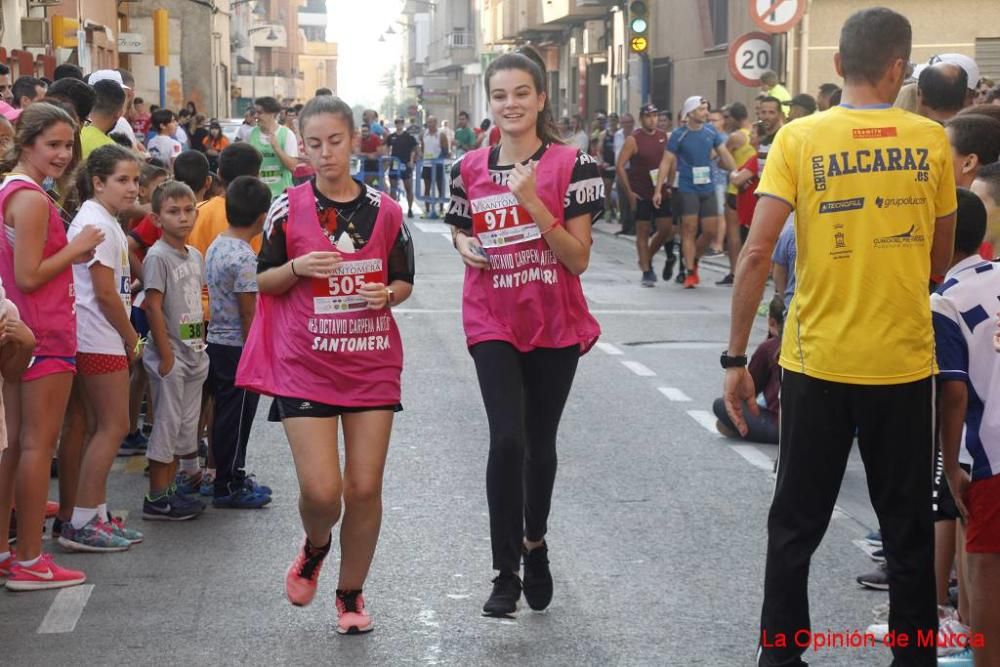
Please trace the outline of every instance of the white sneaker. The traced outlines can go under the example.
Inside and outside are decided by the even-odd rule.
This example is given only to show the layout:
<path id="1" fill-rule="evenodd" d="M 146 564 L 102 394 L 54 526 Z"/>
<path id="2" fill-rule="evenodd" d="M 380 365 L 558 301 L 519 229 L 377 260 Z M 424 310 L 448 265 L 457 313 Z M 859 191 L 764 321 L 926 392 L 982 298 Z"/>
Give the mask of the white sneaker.
<path id="1" fill-rule="evenodd" d="M 885 602 L 873 607 L 872 612 L 876 623 L 882 624 L 887 623 L 890 607 L 888 602 Z"/>
<path id="2" fill-rule="evenodd" d="M 943 657 L 959 654 L 969 648 L 971 639 L 971 629 L 956 618 L 949 617 L 939 622 L 938 642 L 937 655 Z"/>
<path id="3" fill-rule="evenodd" d="M 884 639 L 889 633 L 889 627 L 887 623 L 881 623 L 869 625 L 866 630 L 866 634 L 872 634 L 875 638 L 876 642 L 882 643 Z"/>

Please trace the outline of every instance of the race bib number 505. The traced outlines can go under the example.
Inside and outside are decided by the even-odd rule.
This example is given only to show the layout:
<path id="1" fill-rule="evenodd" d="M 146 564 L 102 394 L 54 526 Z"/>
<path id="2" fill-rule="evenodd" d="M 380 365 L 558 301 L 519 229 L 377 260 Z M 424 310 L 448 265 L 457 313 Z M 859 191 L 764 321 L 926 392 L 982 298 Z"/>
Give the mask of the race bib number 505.
<path id="1" fill-rule="evenodd" d="M 313 279 L 314 310 L 315 314 L 332 314 L 367 309 L 367 302 L 359 293 L 361 288 L 368 283 L 378 283 L 383 281 L 384 270 L 382 258 L 346 261 L 339 263 L 334 275 L 327 279 Z"/>
<path id="2" fill-rule="evenodd" d="M 472 200 L 471 205 L 474 231 L 484 248 L 497 248 L 532 241 L 541 237 L 540 231 L 532 218 L 518 202 L 514 194 L 509 192 Z"/>

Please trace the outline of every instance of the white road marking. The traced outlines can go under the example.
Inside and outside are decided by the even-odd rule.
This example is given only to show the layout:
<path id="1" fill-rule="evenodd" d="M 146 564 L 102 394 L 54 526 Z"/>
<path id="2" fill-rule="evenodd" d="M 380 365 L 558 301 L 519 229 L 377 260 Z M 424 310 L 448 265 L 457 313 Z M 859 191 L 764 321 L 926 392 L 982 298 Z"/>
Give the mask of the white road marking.
<path id="1" fill-rule="evenodd" d="M 601 342 L 597 342 L 594 346 L 602 351 L 611 356 L 621 356 L 625 354 L 620 349 L 609 343 Z"/>
<path id="2" fill-rule="evenodd" d="M 640 362 L 626 360 L 621 362 L 624 366 L 640 377 L 652 377 L 656 376 L 656 373 Z"/>
<path id="3" fill-rule="evenodd" d="M 609 315 L 668 317 L 676 315 L 695 316 L 729 316 L 728 311 L 708 311 L 703 309 L 693 310 L 640 309 L 636 310 L 616 309 L 593 309 L 589 311 L 593 315 Z M 402 307 L 393 309 L 393 313 L 418 314 L 427 314 L 431 315 L 442 314 L 460 314 L 462 309 L 454 308 L 446 309 L 424 308 L 411 308 Z"/>
<path id="4" fill-rule="evenodd" d="M 711 433 L 718 434 L 719 433 L 715 426 L 716 418 L 712 413 L 702 410 L 687 410 L 687 414 L 707 430 Z"/>
<path id="5" fill-rule="evenodd" d="M 690 402 L 692 399 L 684 392 L 680 389 L 672 387 L 659 387 L 658 390 L 667 398 L 672 401 L 679 402 Z"/>
<path id="6" fill-rule="evenodd" d="M 869 544 L 863 539 L 857 539 L 852 541 L 855 546 L 856 546 L 870 558 L 872 554 L 876 551 L 881 549 L 881 547 L 877 547 Z M 836 509 L 835 512 L 836 515 Z"/>
<path id="7" fill-rule="evenodd" d="M 773 473 L 773 462 L 771 458 L 752 445 L 748 444 L 733 444 L 728 446 L 753 466 L 768 473 Z"/>
<path id="8" fill-rule="evenodd" d="M 421 232 L 430 233 L 439 233 L 448 232 L 449 241 L 451 238 L 449 226 L 442 222 L 415 222 L 414 224 Z"/>
<path id="9" fill-rule="evenodd" d="M 440 234 L 449 244 L 453 244 L 454 243 L 454 239 L 451 233 L 452 232 L 441 232 Z"/>
<path id="10" fill-rule="evenodd" d="M 454 600 L 461 600 L 471 598 L 470 594 L 447 594 L 447 597 Z"/>
<path id="11" fill-rule="evenodd" d="M 67 633 L 74 630 L 94 588 L 94 584 L 87 584 L 61 590 L 54 599 L 37 631 L 40 634 Z"/>

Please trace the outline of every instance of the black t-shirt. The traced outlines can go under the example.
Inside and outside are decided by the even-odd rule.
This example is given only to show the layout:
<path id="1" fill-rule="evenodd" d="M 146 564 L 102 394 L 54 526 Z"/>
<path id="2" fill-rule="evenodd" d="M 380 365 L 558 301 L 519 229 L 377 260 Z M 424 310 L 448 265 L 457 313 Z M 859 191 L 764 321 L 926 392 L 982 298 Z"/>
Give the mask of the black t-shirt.
<path id="1" fill-rule="evenodd" d="M 348 202 L 336 202 L 318 192 L 314 178 L 311 182 L 317 206 L 317 215 L 324 232 L 334 246 L 344 233 L 352 240 L 355 250 L 359 250 L 369 242 L 378 216 L 381 192 L 355 181 L 360 189 L 358 196 Z M 289 261 L 286 245 L 285 227 L 288 219 L 289 205 L 287 193 L 282 193 L 272 204 L 265 221 L 262 246 L 258 258 L 258 273 L 283 265 Z M 404 221 L 388 259 L 388 281 L 400 280 L 413 284 L 414 278 L 414 255 L 410 233 Z"/>
<path id="2" fill-rule="evenodd" d="M 413 151 L 418 147 L 419 142 L 413 135 L 405 131 L 401 133 L 393 133 L 386 136 L 385 143 L 390 149 L 390 155 L 399 159 L 405 164 L 409 162 L 413 156 Z"/>
<path id="3" fill-rule="evenodd" d="M 581 215 L 590 214 L 592 222 L 596 222 L 603 214 L 605 207 L 604 181 L 601 177 L 596 159 L 588 154 L 578 150 L 567 193 L 564 198 L 564 219 L 568 220 Z M 451 176 L 451 201 L 444 222 L 461 229 L 468 230 L 472 228 L 471 212 L 466 191 L 461 178 L 461 159 L 452 165 Z M 494 183 L 505 185 L 513 165 L 498 165 L 500 145 L 491 148 L 488 161 L 489 174 Z M 545 142 L 529 160 L 539 161 L 550 145 Z"/>

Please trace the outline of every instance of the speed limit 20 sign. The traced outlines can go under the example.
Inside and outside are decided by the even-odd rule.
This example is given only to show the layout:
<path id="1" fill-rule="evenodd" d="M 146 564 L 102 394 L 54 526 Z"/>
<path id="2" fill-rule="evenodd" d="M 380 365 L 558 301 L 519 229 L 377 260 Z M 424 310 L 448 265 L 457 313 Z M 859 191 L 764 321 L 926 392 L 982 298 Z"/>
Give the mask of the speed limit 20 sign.
<path id="1" fill-rule="evenodd" d="M 730 47 L 728 62 L 731 75 L 742 84 L 749 87 L 755 87 L 759 85 L 761 76 L 764 71 L 772 69 L 772 54 L 771 37 L 768 33 L 752 32 L 743 35 L 734 41 Z"/>

